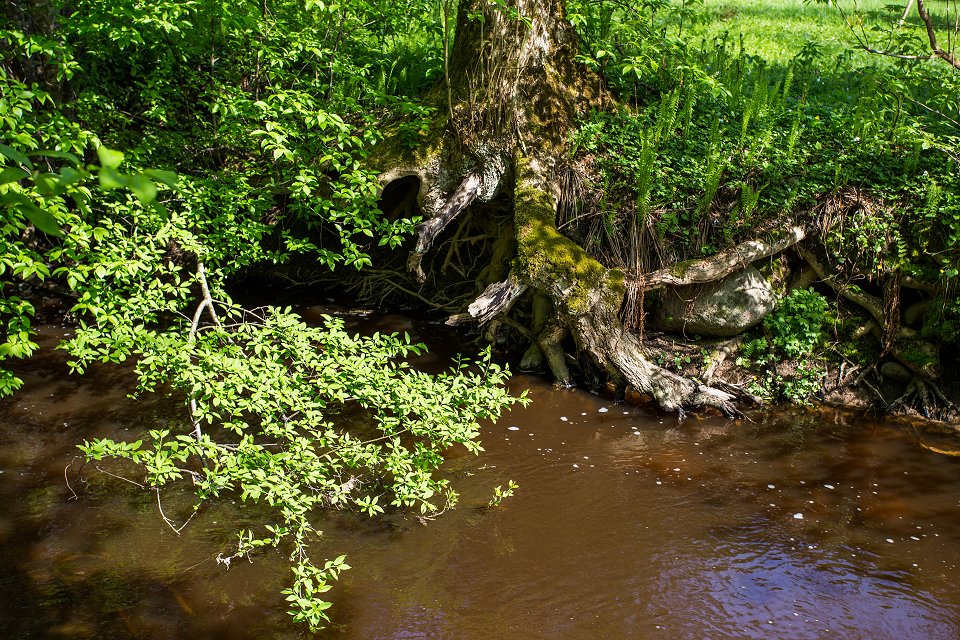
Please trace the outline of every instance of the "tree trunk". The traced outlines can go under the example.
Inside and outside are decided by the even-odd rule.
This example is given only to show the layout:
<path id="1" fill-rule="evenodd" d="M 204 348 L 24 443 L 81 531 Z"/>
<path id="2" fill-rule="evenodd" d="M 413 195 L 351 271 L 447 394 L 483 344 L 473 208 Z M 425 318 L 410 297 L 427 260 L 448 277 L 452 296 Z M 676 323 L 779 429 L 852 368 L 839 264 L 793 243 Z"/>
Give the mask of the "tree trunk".
<path id="1" fill-rule="evenodd" d="M 577 35 L 565 18 L 563 0 L 515 0 L 506 8 L 481 0 L 461 1 L 446 86 L 435 94 L 439 114 L 432 140 L 411 153 L 395 143 L 385 143 L 376 155 L 382 184 L 413 174 L 421 179 L 420 204 L 428 219 L 418 227 L 417 245 L 408 264 L 422 280 L 421 259 L 436 237 L 473 201 L 488 201 L 500 193 L 512 194 L 516 243 L 508 284 L 488 290 L 488 298 L 503 303 L 494 311 L 508 313 L 508 296 L 490 296 L 490 292 L 531 290 L 533 294 L 547 297 L 556 316 L 539 323 L 540 332 L 530 335 L 559 383 L 571 383 L 560 341 L 569 332 L 580 350 L 587 352 L 617 381 L 628 383 L 653 397 L 662 408 L 675 411 L 708 405 L 738 416 L 730 394 L 682 378 L 647 361 L 640 340 L 624 328 L 618 314 L 626 290 L 623 272 L 606 268 L 556 228 L 557 206 L 562 194 L 562 176 L 577 118 L 593 108 L 603 108 L 608 100 L 601 77 L 575 62 L 578 46 Z M 490 319 L 491 314 L 472 308 L 470 316 Z M 443 104 L 449 95 L 454 104 Z"/>

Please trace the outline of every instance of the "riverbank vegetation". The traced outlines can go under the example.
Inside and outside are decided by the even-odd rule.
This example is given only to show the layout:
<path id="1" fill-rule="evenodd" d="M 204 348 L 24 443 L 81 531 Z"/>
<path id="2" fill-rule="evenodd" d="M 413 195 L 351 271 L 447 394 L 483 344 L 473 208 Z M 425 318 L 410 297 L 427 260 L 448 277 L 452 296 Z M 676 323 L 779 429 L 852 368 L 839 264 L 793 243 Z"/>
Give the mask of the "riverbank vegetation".
<path id="1" fill-rule="evenodd" d="M 607 387 L 681 413 L 710 406 L 737 417 L 752 403 L 832 401 L 954 419 L 955 370 L 960 334 L 960 155 L 960 73 L 952 63 L 956 9 L 951 3 L 859 4 L 644 2 L 634 5 L 536 0 L 341 4 L 316 0 L 59 2 L 21 0 L 3 9 L 0 31 L 0 203 L 3 207 L 0 315 L 7 329 L 0 360 L 30 358 L 34 312 L 44 295 L 69 298 L 77 335 L 63 344 L 79 374 L 93 362 L 133 362 L 141 392 L 174 392 L 185 399 L 185 422 L 129 442 L 95 441 L 82 445 L 89 459 L 120 458 L 140 464 L 147 487 L 190 484 L 200 502 L 228 494 L 275 507 L 277 522 L 240 534 L 234 557 L 282 545 L 297 568 L 288 594 L 296 617 L 316 627 L 325 617 L 321 595 L 345 565 L 310 561 L 311 513 L 334 507 L 373 513 L 406 506 L 427 514 L 455 504 L 456 492 L 434 473 L 451 445 L 478 450 L 479 425 L 516 401 L 502 390 L 507 372 L 485 355 L 442 376 L 424 376 L 403 364 L 421 348 L 398 336 L 353 337 L 335 320 L 309 328 L 288 308 L 242 306 L 233 299 L 253 279 L 297 291 L 345 293 L 373 304 L 423 304 L 457 324 L 480 325 L 484 340 L 525 369 L 546 370 L 560 383 Z M 0 393 L 13 393 L 21 383 L 10 366 L 0 372 Z"/>

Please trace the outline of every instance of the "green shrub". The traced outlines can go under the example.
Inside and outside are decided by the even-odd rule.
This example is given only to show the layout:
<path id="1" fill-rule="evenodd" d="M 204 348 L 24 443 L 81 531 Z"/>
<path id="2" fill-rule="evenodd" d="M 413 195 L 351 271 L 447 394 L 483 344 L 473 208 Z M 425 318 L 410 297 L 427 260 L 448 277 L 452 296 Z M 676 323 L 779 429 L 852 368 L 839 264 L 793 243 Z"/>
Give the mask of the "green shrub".
<path id="1" fill-rule="evenodd" d="M 785 357 L 790 359 L 799 358 L 811 354 L 821 341 L 824 333 L 823 329 L 829 320 L 828 303 L 824 297 L 812 290 L 795 289 L 781 303 L 778 309 L 764 320 L 764 327 L 772 336 L 771 341 L 774 348 Z"/>

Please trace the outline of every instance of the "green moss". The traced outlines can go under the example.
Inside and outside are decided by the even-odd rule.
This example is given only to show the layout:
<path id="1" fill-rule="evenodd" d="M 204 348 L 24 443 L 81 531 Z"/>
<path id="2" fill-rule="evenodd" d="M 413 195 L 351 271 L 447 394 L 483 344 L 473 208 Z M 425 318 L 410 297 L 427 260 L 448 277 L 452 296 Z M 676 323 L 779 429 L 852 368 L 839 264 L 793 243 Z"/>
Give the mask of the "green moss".
<path id="1" fill-rule="evenodd" d="M 669 269 L 669 274 L 677 278 L 682 279 L 686 274 L 689 269 L 691 264 L 694 261 L 685 261 L 672 265 Z"/>
<path id="2" fill-rule="evenodd" d="M 936 347 L 932 344 L 921 341 L 908 341 L 900 348 L 900 356 L 917 370 L 927 375 L 934 376 L 939 373 L 939 360 L 937 356 Z"/>
<path id="3" fill-rule="evenodd" d="M 590 311 L 590 302 L 595 291 L 603 291 L 603 304 L 618 306 L 625 292 L 624 275 L 621 271 L 607 269 L 586 253 L 582 247 L 560 233 L 556 228 L 554 203 L 548 193 L 534 185 L 527 159 L 519 159 L 517 165 L 517 186 L 515 190 L 515 216 L 518 246 L 518 259 L 521 272 L 539 288 L 564 292 L 562 303 L 570 315 L 581 315 Z"/>
<path id="4" fill-rule="evenodd" d="M 381 173 L 397 167 L 423 167 L 429 164 L 441 154 L 446 138 L 446 128 L 448 116 L 445 110 L 437 110 L 431 119 L 427 133 L 416 147 L 412 148 L 405 142 L 410 136 L 405 136 L 401 130 L 404 123 L 398 122 L 383 127 L 384 138 L 375 147 L 367 160 L 367 165 L 374 171 Z"/>

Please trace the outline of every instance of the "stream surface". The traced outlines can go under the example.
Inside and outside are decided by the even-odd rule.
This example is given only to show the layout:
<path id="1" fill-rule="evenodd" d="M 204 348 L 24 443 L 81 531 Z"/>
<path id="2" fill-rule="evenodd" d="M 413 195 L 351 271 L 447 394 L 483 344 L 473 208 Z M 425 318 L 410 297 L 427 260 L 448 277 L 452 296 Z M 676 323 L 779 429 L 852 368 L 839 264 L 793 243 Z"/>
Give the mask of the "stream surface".
<path id="1" fill-rule="evenodd" d="M 183 406 L 160 396 L 131 401 L 132 375 L 122 368 L 97 368 L 85 377 L 68 376 L 64 355 L 51 349 L 69 329 L 47 326 L 42 331 L 43 354 L 20 369 L 27 385 L 0 407 L 0 638 L 280 639 L 287 638 L 416 639 L 820 638 L 956 640 L 960 632 L 960 460 L 926 451 L 905 428 L 838 413 L 795 411 L 753 415 L 753 422 L 708 419 L 683 422 L 576 390 L 554 390 L 540 378 L 517 374 L 512 385 L 530 391 L 532 406 L 513 410 L 483 432 L 481 457 L 453 451 L 444 468 L 462 495 L 459 507 L 424 525 L 411 517 L 375 520 L 347 515 L 331 516 L 313 553 L 347 554 L 351 569 L 330 592 L 332 625 L 313 637 L 289 621 L 280 592 L 289 577 L 283 554 L 273 553 L 225 569 L 213 559 L 234 544 L 236 528 L 256 521 L 256 513 L 226 501 L 210 504 L 177 536 L 160 519 L 155 495 L 86 466 L 78 477 L 75 444 L 95 436 L 131 437 L 134 429 L 182 424 Z M 394 316 L 351 317 L 351 326 L 368 331 L 407 331 L 435 351 L 419 365 L 438 369 L 458 347 L 441 326 Z M 164 494 L 164 512 L 175 521 L 191 514 L 189 496 Z M 512 478 L 521 488 L 498 508 L 485 508 L 493 487 Z M 309 308 L 303 315 L 315 319 L 327 309 Z"/>

